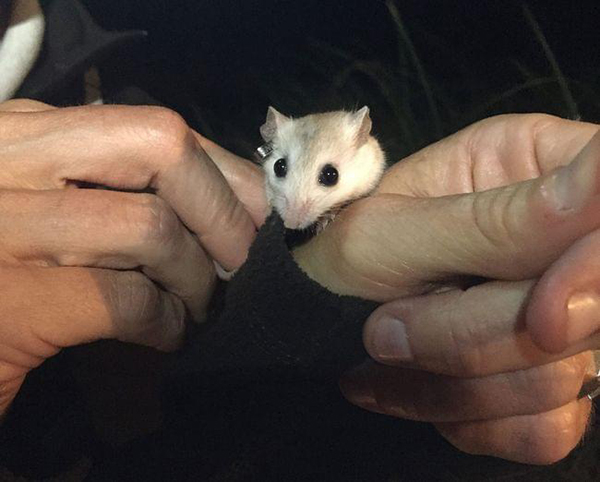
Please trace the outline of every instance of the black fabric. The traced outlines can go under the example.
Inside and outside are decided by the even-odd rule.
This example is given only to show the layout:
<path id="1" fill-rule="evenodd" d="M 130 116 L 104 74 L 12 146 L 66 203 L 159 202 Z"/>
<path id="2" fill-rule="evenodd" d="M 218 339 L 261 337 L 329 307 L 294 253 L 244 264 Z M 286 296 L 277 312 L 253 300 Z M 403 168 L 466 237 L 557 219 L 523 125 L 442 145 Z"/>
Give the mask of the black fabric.
<path id="1" fill-rule="evenodd" d="M 77 462 L 90 447 L 93 439 L 87 435 L 91 432 L 91 425 L 79 391 L 64 363 L 64 352 L 44 363 L 42 367 L 28 375 L 0 430 L 0 467 L 7 466 L 11 471 L 21 475 L 41 477 L 59 473 Z"/>
<path id="2" fill-rule="evenodd" d="M 191 340 L 179 365 L 173 372 L 177 381 L 173 385 L 185 386 L 189 376 L 206 378 L 206 383 L 217 386 L 305 379 L 337 380 L 343 371 L 367 357 L 362 342 L 362 323 L 377 305 L 373 302 L 345 296 L 334 295 L 304 275 L 291 257 L 285 241 L 285 231 L 282 220 L 276 215 L 271 215 L 261 229 L 245 264 L 234 277 L 227 289 L 223 313 L 209 332 L 202 331 Z"/>
<path id="3" fill-rule="evenodd" d="M 271 218 L 259 235 L 246 265 L 234 279 L 213 311 L 213 316 L 224 315 L 207 332 L 191 337 L 174 368 L 170 383 L 165 386 L 163 428 L 152 435 L 115 450 L 95 451 L 94 465 L 86 480 L 93 481 L 206 481 L 348 481 L 418 481 L 493 480 L 514 481 L 595 480 L 599 453 L 598 430 L 591 431 L 584 445 L 563 462 L 551 467 L 531 467 L 492 458 L 470 456 L 459 452 L 444 441 L 430 425 L 404 421 L 370 413 L 352 406 L 341 397 L 334 380 L 341 369 L 363 357 L 362 348 L 355 343 L 360 331 L 359 317 L 348 313 L 352 306 L 368 312 L 372 306 L 359 300 L 327 294 L 298 270 L 285 246 L 282 227 L 279 219 Z M 54 433 L 67 442 L 74 434 L 62 422 L 78 413 L 81 408 L 72 405 L 76 393 L 69 391 L 64 396 L 72 407 L 58 407 L 67 413 L 58 418 L 51 417 L 40 429 L 40 434 Z M 36 434 L 26 418 L 37 409 L 29 393 L 23 393 L 15 407 L 31 433 Z M 305 331 L 287 320 L 301 321 L 303 315 L 323 320 L 323 325 Z M 336 324 L 343 319 L 350 324 L 341 339 L 334 337 Z M 48 400 L 42 380 L 35 394 L 38 400 Z M 71 459 L 49 453 L 66 468 Z M 321 340 L 320 349 L 314 351 L 309 340 Z M 278 285 L 273 294 L 264 295 L 264 291 Z M 311 302 L 298 292 L 316 296 Z M 281 317 L 280 310 L 297 314 Z M 19 428 L 13 421 L 13 434 Z M 46 443 L 57 441 L 46 437 Z"/>
<path id="4" fill-rule="evenodd" d="M 277 217 L 271 217 L 259 234 L 251 250 L 247 263 L 233 279 L 226 291 L 222 313 L 210 330 L 192 337 L 175 366 L 164 393 L 165 421 L 161 432 L 108 455 L 96 465 L 88 480 L 95 481 L 128 480 L 227 481 L 424 481 L 488 480 L 519 481 L 594 480 L 599 443 L 598 431 L 592 431 L 584 446 L 564 461 L 551 467 L 532 467 L 489 457 L 469 456 L 453 448 L 428 424 L 410 422 L 370 413 L 350 405 L 340 394 L 336 381 L 342 370 L 365 357 L 360 338 L 362 322 L 375 305 L 371 302 L 333 295 L 317 285 L 298 269 L 286 247 L 282 223 Z M 577 474 L 578 479 L 570 479 L 570 474 Z"/>

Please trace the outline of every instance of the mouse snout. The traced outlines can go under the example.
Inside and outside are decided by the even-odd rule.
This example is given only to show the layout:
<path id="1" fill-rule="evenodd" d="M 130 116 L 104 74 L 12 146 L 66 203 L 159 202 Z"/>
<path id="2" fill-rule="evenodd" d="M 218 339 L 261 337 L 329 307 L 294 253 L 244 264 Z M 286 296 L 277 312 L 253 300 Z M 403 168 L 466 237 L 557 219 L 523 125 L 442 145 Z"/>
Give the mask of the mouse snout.
<path id="1" fill-rule="evenodd" d="M 284 218 L 284 224 L 287 229 L 302 229 L 313 223 L 310 219 L 311 203 L 307 200 L 293 200 L 287 202 L 286 211 Z"/>

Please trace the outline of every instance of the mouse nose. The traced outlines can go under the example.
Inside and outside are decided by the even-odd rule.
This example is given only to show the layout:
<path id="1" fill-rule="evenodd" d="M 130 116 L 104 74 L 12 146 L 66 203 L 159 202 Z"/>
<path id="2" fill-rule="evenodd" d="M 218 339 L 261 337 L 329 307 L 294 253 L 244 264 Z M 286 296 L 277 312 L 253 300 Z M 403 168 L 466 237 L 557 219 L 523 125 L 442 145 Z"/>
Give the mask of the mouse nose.
<path id="1" fill-rule="evenodd" d="M 307 227 L 307 221 L 309 216 L 310 204 L 308 201 L 305 200 L 288 203 L 286 213 L 284 217 L 284 224 L 287 229 L 301 229 Z"/>

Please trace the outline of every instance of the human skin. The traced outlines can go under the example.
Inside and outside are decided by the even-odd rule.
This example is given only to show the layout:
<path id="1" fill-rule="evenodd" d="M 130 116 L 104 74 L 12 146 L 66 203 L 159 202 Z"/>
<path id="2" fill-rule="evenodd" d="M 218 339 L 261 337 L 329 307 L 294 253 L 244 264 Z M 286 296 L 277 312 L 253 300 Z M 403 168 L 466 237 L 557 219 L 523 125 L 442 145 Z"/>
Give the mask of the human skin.
<path id="1" fill-rule="evenodd" d="M 561 316 L 545 317 L 549 288 L 536 292 L 536 278 L 561 279 L 560 263 L 571 269 L 588 249 L 579 245 L 595 232 L 590 209 L 577 223 L 557 222 L 561 228 L 536 238 L 535 188 L 521 188 L 511 183 L 535 178 L 572 159 L 598 128 L 537 115 L 495 118 L 476 125 L 403 161 L 386 174 L 378 194 L 347 209 L 324 233 L 294 254 L 301 266 L 318 281 L 334 290 L 389 302 L 374 313 L 365 326 L 365 345 L 376 362 L 346 376 L 341 385 L 348 399 L 369 409 L 435 423 L 440 432 L 462 450 L 536 463 L 548 463 L 565 455 L 579 440 L 589 416 L 589 402 L 574 400 L 589 362 L 588 354 L 572 355 L 593 346 L 586 337 L 581 345 L 560 334 Z M 35 102 L 13 101 L 0 105 L 0 250 L 0 314 L 0 411 L 6 410 L 27 373 L 62 348 L 110 337 L 167 350 L 175 349 L 181 338 L 185 311 L 200 321 L 214 284 L 213 258 L 229 270 L 240 265 L 266 210 L 260 169 L 193 133 L 177 115 L 165 109 L 114 106 L 55 109 Z M 390 328 L 386 312 L 405 322 L 414 359 L 399 358 L 396 344 L 387 355 L 376 332 Z M 558 333 L 552 346 L 544 346 L 543 335 L 530 339 L 521 314 L 531 292 L 540 307 L 530 306 L 531 333 Z M 465 292 L 455 288 L 457 275 L 476 274 L 501 280 L 478 285 Z M 109 186 L 114 190 L 74 189 L 83 181 Z M 431 404 L 425 399 L 437 390 L 441 405 Z M 543 441 L 560 435 L 565 442 L 550 446 Z M 541 196 L 542 218 L 553 213 Z M 506 185 L 494 194 L 468 194 Z M 531 193 L 534 212 L 523 221 L 529 202 Z M 321 260 L 324 270 L 315 271 L 310 260 Z M 501 349 L 489 362 L 485 355 L 494 347 Z M 533 447 L 521 456 L 523 439 Z M 504 138 L 505 152 L 492 149 Z M 463 337 L 448 338 L 465 326 Z M 341 251 L 330 249 L 350 239 Z M 511 220 L 508 231 L 498 220 Z M 372 236 L 371 221 L 381 235 Z M 557 341 L 570 346 L 557 351 Z M 442 294 L 431 294 L 442 287 L 449 290 Z"/>
<path id="2" fill-rule="evenodd" d="M 6 411 L 28 372 L 63 348 L 102 339 L 115 339 L 170 351 L 176 349 L 182 340 L 186 318 L 201 322 L 215 283 L 213 259 L 229 270 L 240 266 L 264 216 L 265 202 L 261 191 L 246 189 L 246 180 L 263 180 L 251 165 L 195 134 L 176 113 L 166 109 L 150 107 L 94 106 L 58 109 L 37 102 L 18 100 L 0 105 L 0 322 L 0 415 Z M 83 182 L 113 189 L 79 189 Z"/>
<path id="3" fill-rule="evenodd" d="M 592 371 L 590 349 L 600 348 L 598 294 L 600 241 L 599 190 L 600 135 L 599 126 L 542 115 L 508 115 L 483 120 L 403 160 L 387 172 L 375 196 L 357 202 L 339 216 L 324 233 L 296 251 L 296 260 L 311 277 L 337 293 L 357 295 L 385 302 L 365 323 L 364 343 L 372 359 L 343 377 L 340 388 L 349 400 L 369 410 L 415 420 L 433 422 L 442 435 L 464 452 L 497 456 L 525 463 L 548 464 L 564 458 L 580 441 L 590 416 L 589 399 L 576 400 L 583 381 Z M 470 286 L 470 275 L 490 280 Z"/>

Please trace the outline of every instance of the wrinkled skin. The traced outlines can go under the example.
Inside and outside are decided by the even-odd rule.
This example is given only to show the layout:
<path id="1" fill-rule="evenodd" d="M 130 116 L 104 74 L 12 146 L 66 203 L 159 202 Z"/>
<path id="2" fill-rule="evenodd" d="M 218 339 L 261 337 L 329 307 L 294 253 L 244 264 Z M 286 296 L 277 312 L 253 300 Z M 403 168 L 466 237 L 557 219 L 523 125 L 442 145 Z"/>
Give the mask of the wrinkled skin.
<path id="1" fill-rule="evenodd" d="M 215 284 L 214 259 L 229 270 L 240 266 L 244 261 L 258 224 L 262 223 L 266 207 L 262 190 L 253 188 L 263 183 L 261 174 L 251 165 L 195 134 L 175 112 L 153 107 L 97 106 L 57 109 L 35 101 L 17 100 L 0 104 L 0 401 L 0 415 L 6 411 L 28 372 L 63 348 L 102 339 L 117 339 L 171 352 L 181 343 L 186 317 L 201 323 Z M 84 183 L 105 186 L 113 189 L 77 189 Z"/>
<path id="2" fill-rule="evenodd" d="M 590 363 L 589 349 L 597 347 L 593 285 L 600 271 L 590 260 L 600 248 L 595 231 L 595 166 L 600 156 L 597 138 L 582 151 L 598 127 L 537 115 L 492 117 L 417 153 L 388 171 L 376 195 L 351 206 L 321 235 L 293 254 L 309 275 L 336 292 L 354 294 L 385 302 L 367 321 L 363 340 L 373 360 L 342 378 L 341 387 L 348 399 L 367 409 L 407 418 L 432 422 L 448 440 L 462 450 L 532 463 L 550 463 L 563 457 L 579 442 L 589 419 L 590 403 L 575 398 Z M 213 259 L 228 270 L 240 266 L 266 211 L 261 170 L 195 134 L 175 113 L 161 108 L 104 106 L 57 109 L 32 101 L 11 101 L 0 105 L 0 341 L 0 412 L 5 412 L 27 373 L 63 347 L 112 338 L 172 351 L 180 343 L 185 313 L 201 322 L 214 285 Z M 553 170 L 580 155 L 572 183 L 560 183 Z M 462 291 L 461 276 L 476 274 L 493 280 Z M 78 189 L 84 182 L 108 186 L 112 190 Z M 574 292 L 584 292 L 577 303 L 566 303 Z M 93 395 L 102 381 L 88 388 Z"/>
<path id="3" fill-rule="evenodd" d="M 442 435 L 461 450 L 535 464 L 549 464 L 566 456 L 581 440 L 590 416 L 590 401 L 576 399 L 583 381 L 592 371 L 590 349 L 600 348 L 598 296 L 600 273 L 600 209 L 599 183 L 600 141 L 599 126 L 541 115 L 508 115 L 483 120 L 413 155 L 388 170 L 376 194 L 349 207 L 323 234 L 295 252 L 297 261 L 315 280 L 339 293 L 357 295 L 386 302 L 366 321 L 363 340 L 372 359 L 343 377 L 340 388 L 349 400 L 369 410 L 409 419 L 433 422 Z M 487 282 L 461 290 L 469 274 L 491 279 Z"/>

